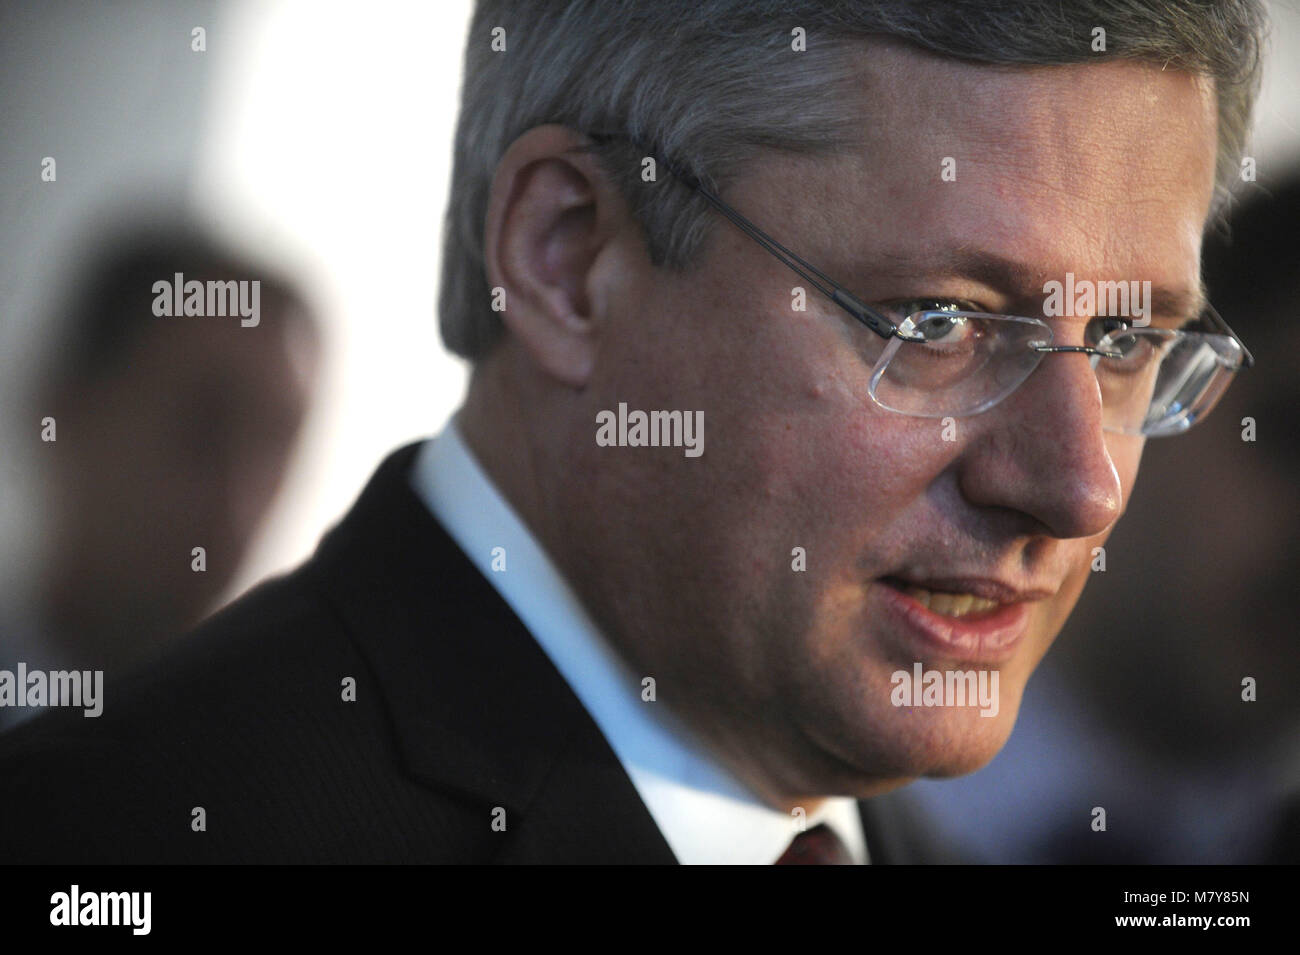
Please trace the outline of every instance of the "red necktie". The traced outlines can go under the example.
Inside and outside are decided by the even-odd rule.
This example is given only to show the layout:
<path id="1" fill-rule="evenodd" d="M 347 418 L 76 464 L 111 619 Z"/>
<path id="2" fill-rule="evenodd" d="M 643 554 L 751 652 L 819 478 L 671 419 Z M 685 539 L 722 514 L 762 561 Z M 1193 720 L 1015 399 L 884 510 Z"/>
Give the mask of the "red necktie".
<path id="1" fill-rule="evenodd" d="M 853 865 L 854 861 L 845 844 L 830 827 L 822 823 L 797 835 L 780 858 L 776 861 L 775 865 Z"/>

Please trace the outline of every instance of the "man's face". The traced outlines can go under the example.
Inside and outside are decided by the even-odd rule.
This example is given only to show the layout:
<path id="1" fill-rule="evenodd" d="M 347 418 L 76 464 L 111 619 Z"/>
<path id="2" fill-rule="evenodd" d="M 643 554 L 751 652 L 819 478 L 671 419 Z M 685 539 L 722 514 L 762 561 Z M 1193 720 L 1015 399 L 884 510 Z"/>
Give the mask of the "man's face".
<path id="1" fill-rule="evenodd" d="M 720 216 L 694 268 L 678 274 L 643 266 L 613 303 L 588 395 L 603 408 L 704 410 L 705 452 L 694 459 L 675 449 L 593 447 L 590 420 L 574 428 L 583 503 L 568 512 L 568 569 L 611 636 L 643 675 L 656 677 L 658 700 L 689 715 L 728 761 L 766 794 L 782 800 L 837 792 L 868 795 L 917 776 L 968 773 L 993 757 L 1013 727 L 1024 685 L 1071 611 L 1134 483 L 1143 442 L 1102 432 L 1099 390 L 1086 355 L 1049 354 L 1022 387 L 989 412 L 948 422 L 886 412 L 868 397 L 869 377 L 883 343 Z M 1153 289 L 1190 294 L 1198 284 L 1200 237 L 1212 194 L 1216 127 L 1213 88 L 1183 73 L 1112 61 L 1071 67 L 999 70 L 873 47 L 862 100 L 864 148 L 842 158 L 767 156 L 729 186 L 724 197 L 773 236 L 870 303 L 938 298 L 988 312 L 1041 317 L 1047 280 L 1150 280 Z M 894 706 L 892 673 L 922 670 L 998 670 L 997 716 L 982 716 L 980 706 Z M 983 616 L 929 611 L 901 592 L 905 582 L 933 591 L 975 593 L 1001 605 Z M 1085 318 L 1052 318 L 1057 344 L 1082 345 Z M 793 286 L 807 289 L 807 311 L 793 310 Z M 1110 572 L 1142 573 L 1111 554 Z M 955 158 L 955 181 L 942 177 L 945 157 Z M 993 262 L 1014 263 L 1020 274 L 1000 275 Z"/>

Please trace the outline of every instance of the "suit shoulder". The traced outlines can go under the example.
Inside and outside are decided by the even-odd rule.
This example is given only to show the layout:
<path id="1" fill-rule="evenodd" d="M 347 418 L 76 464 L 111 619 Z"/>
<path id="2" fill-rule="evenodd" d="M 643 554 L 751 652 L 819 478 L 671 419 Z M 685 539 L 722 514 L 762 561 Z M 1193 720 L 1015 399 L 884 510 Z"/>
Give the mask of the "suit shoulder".
<path id="1" fill-rule="evenodd" d="M 379 691 L 362 655 L 304 569 L 263 584 L 205 622 L 153 664 L 104 687 L 102 715 L 87 719 L 80 710 L 54 710 L 0 737 L 0 856 L 15 861 L 115 862 L 403 859 L 405 837 L 415 846 L 429 833 L 404 832 L 401 826 L 376 827 L 355 816 L 405 812 L 435 828 L 465 809 L 446 799 L 441 807 L 404 777 Z"/>
<path id="2" fill-rule="evenodd" d="M 231 727 L 274 713 L 303 715 L 341 698 L 337 691 L 344 676 L 361 677 L 364 664 L 352 641 L 319 596 L 304 567 L 291 574 L 265 581 L 173 642 L 158 658 L 126 674 L 106 674 L 101 716 L 87 719 L 70 712 L 53 712 L 7 735 L 65 739 L 92 734 L 97 740 L 153 738 L 189 732 L 191 720 Z"/>

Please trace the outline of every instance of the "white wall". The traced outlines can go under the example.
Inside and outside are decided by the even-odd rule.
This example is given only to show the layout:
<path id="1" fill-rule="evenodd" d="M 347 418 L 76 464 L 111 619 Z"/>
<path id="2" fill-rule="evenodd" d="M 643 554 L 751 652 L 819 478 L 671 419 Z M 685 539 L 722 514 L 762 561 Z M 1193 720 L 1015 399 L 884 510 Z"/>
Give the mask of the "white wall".
<path id="1" fill-rule="evenodd" d="M 208 120 L 192 200 L 218 224 L 272 257 L 285 257 L 305 268 L 323 309 L 327 358 L 315 407 L 288 482 L 235 585 L 235 591 L 310 554 L 322 531 L 345 511 L 384 454 L 404 442 L 436 432 L 461 399 L 466 369 L 440 346 L 435 308 L 442 215 L 446 201 L 462 52 L 470 2 L 321 3 L 310 0 L 249 0 L 228 5 L 208 46 L 217 59 Z"/>

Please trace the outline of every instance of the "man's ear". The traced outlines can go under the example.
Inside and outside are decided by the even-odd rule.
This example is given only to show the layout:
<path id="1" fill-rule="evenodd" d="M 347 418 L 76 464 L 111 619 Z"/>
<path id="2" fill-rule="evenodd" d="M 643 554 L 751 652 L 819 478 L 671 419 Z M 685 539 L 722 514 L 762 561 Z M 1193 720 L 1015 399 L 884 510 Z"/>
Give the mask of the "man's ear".
<path id="1" fill-rule="evenodd" d="M 580 388 L 588 381 L 597 351 L 604 295 L 592 296 L 590 282 L 598 255 L 613 237 L 618 215 L 613 206 L 621 202 L 591 153 L 574 151 L 587 142 L 580 134 L 563 126 L 548 125 L 531 128 L 512 143 L 497 166 L 490 194 L 485 231 L 486 270 L 490 288 L 504 290 L 502 320 L 541 371 L 572 387 Z"/>

